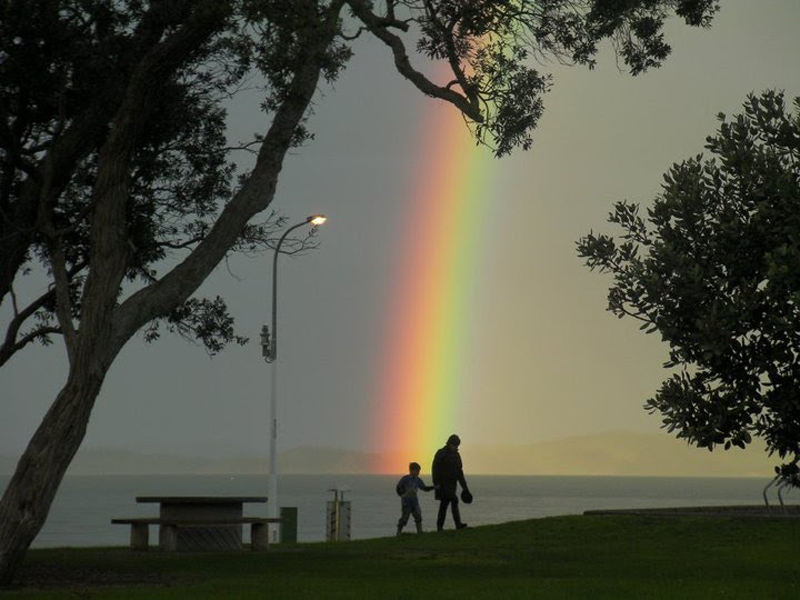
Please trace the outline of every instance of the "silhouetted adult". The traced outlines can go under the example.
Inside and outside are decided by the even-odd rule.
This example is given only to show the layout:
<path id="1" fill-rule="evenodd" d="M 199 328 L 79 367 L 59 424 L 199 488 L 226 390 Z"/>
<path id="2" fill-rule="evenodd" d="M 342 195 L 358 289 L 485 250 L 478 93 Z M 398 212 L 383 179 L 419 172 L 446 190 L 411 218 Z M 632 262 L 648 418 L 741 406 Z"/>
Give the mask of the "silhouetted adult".
<path id="1" fill-rule="evenodd" d="M 471 498 L 464 475 L 462 461 L 458 451 L 460 444 L 460 438 L 454 434 L 448 438 L 446 445 L 435 453 L 432 465 L 432 477 L 435 488 L 435 498 L 440 501 L 437 522 L 437 530 L 441 531 L 443 529 L 448 507 L 450 507 L 456 529 L 462 529 L 468 526 L 461 521 L 457 491 L 457 484 L 460 484 L 467 497 Z"/>

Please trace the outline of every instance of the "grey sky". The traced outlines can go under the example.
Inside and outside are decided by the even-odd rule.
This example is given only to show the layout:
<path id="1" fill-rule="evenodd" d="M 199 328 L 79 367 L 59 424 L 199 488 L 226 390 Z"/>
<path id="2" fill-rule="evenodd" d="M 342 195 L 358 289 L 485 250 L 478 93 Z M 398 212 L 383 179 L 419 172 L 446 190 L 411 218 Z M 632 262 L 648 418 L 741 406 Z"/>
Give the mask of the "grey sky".
<path id="1" fill-rule="evenodd" d="M 458 427 L 463 439 L 482 444 L 534 441 L 608 431 L 657 432 L 660 420 L 640 407 L 667 374 L 660 367 L 666 351 L 655 336 L 643 336 L 633 322 L 620 321 L 605 312 L 607 279 L 587 271 L 575 255 L 574 240 L 591 229 L 602 229 L 613 200 L 626 198 L 647 203 L 658 191 L 662 175 L 672 163 L 701 152 L 704 139 L 716 126 L 717 112 L 737 113 L 747 93 L 768 88 L 785 89 L 789 97 L 799 95 L 800 3 L 795 0 L 728 0 L 708 32 L 671 24 L 668 33 L 674 52 L 662 68 L 634 79 L 617 70 L 613 57 L 605 52 L 596 71 L 552 65 L 555 83 L 532 149 L 495 163 L 492 215 L 486 235 L 493 243 L 482 262 L 473 337 L 478 343 Z M 359 42 L 354 59 L 335 86 L 320 95 L 310 124 L 317 138 L 289 158 L 280 181 L 275 207 L 296 222 L 314 212 L 326 212 L 331 220 L 319 231 L 320 250 L 300 257 L 280 258 L 280 449 L 310 445 L 369 450 L 370 406 L 376 356 L 384 349 L 386 298 L 391 292 L 397 255 L 408 242 L 400 228 L 419 150 L 420 122 L 429 102 L 393 71 L 387 51 L 373 43 Z M 234 257 L 203 286 L 205 295 L 225 295 L 249 346 L 232 348 L 210 361 L 202 349 L 168 337 L 149 347 L 138 338 L 128 345 L 112 368 L 94 412 L 84 446 L 164 450 L 217 455 L 266 452 L 268 371 L 256 343 L 261 324 L 267 320 L 271 255 L 260 258 Z M 64 379 L 64 354 L 58 347 L 29 349 L 0 371 L 0 454 L 19 454 Z M 243 96 L 233 107 L 231 137 L 246 139 L 262 120 L 255 97 Z"/>

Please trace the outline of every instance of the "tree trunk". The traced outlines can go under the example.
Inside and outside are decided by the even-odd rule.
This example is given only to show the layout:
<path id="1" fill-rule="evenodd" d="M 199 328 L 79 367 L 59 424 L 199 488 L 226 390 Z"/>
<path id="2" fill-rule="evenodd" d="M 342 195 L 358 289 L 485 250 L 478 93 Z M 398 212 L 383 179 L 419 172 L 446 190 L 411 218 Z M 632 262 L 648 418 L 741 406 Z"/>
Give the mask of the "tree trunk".
<path id="1" fill-rule="evenodd" d="M 71 331 L 63 321 L 70 360 L 69 378 L 26 449 L 0 503 L 0 586 L 9 585 L 29 546 L 42 527 L 61 481 L 84 437 L 92 409 L 108 369 L 127 340 L 147 322 L 165 314 L 191 296 L 234 244 L 249 220 L 271 203 L 284 159 L 318 85 L 324 53 L 337 31 L 336 24 L 344 0 L 337 0 L 331 6 L 323 36 L 315 30 L 308 31 L 306 42 L 308 60 L 298 64 L 287 99 L 277 111 L 261 146 L 257 162 L 247 181 L 226 206 L 207 236 L 187 258 L 158 281 L 135 293 L 120 305 L 116 305 L 120 279 L 124 273 L 125 231 L 119 220 L 124 210 L 124 186 L 127 170 L 112 173 L 107 191 L 97 197 L 94 227 L 103 229 L 92 232 L 93 257 L 84 292 L 80 329 Z M 116 168 L 119 156 L 110 152 L 109 169 Z M 69 324 L 69 311 L 63 311 Z"/>
<path id="2" fill-rule="evenodd" d="M 29 546 L 44 524 L 54 497 L 65 473 L 84 438 L 91 411 L 99 392 L 108 367 L 92 371 L 73 372 L 35 433 L 21 458 L 0 502 L 0 586 L 10 586 L 15 572 L 21 563 Z"/>

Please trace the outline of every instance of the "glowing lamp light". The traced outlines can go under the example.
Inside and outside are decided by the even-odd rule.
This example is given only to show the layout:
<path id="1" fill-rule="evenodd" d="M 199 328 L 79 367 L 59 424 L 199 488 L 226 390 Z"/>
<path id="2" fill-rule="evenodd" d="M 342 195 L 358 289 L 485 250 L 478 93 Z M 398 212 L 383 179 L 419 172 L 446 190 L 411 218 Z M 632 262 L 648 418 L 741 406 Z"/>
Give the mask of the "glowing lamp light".
<path id="1" fill-rule="evenodd" d="M 318 226 L 323 224 L 327 221 L 327 217 L 324 215 L 312 215 L 307 218 L 307 222 L 315 226 Z"/>

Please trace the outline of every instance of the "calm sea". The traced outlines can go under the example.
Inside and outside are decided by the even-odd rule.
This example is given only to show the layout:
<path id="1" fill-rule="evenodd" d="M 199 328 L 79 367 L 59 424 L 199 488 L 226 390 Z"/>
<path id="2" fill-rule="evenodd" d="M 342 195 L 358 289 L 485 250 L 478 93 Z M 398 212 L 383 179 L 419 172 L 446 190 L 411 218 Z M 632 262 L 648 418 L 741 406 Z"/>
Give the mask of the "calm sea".
<path id="1" fill-rule="evenodd" d="M 610 508 L 643 508 L 763 503 L 762 490 L 769 480 L 740 478 L 563 477 L 553 476 L 472 476 L 468 478 L 474 497 L 473 505 L 462 505 L 462 519 L 472 526 L 558 515 L 581 514 L 584 510 Z M 107 476 L 67 476 L 61 486 L 46 523 L 33 545 L 37 547 L 127 545 L 129 532 L 127 526 L 111 525 L 110 520 L 115 517 L 156 516 L 157 505 L 135 503 L 135 497 L 142 495 L 220 495 L 267 496 L 267 477 L 263 475 L 225 476 L 191 475 Z M 298 539 L 305 542 L 325 540 L 326 502 L 333 497 L 330 488 L 346 488 L 345 499 L 351 501 L 353 539 L 393 536 L 400 509 L 394 486 L 398 476 L 352 475 L 286 475 L 279 478 L 280 506 L 298 506 Z M 420 493 L 425 530 L 435 529 L 436 504 L 432 493 Z M 245 505 L 245 515 L 266 516 L 266 504 Z M 0 476 L 0 489 L 5 489 L 9 476 Z M 790 494 L 783 499 L 797 502 Z M 449 517 L 446 527 L 453 527 Z"/>

